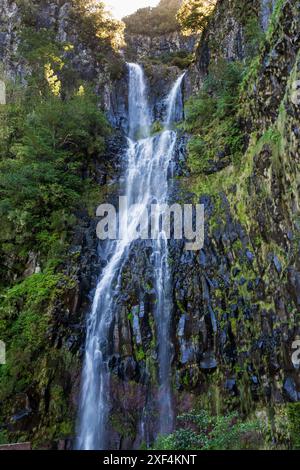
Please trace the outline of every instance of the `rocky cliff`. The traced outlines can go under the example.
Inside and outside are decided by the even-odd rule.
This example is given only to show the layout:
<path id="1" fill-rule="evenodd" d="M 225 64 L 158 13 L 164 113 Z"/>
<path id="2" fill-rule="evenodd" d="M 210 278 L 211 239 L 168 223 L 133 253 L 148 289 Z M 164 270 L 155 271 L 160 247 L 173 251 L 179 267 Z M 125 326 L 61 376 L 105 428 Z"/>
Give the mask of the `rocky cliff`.
<path id="1" fill-rule="evenodd" d="M 125 34 L 126 50 L 126 54 L 129 59 L 133 59 L 138 62 L 141 62 L 146 59 L 158 59 L 164 56 L 176 56 L 176 54 L 185 53 L 193 53 L 197 42 L 198 36 L 196 35 L 188 36 L 184 36 L 177 31 L 157 36 L 150 36 L 138 34 Z"/>
<path id="2" fill-rule="evenodd" d="M 206 235 L 203 249 L 196 253 L 185 252 L 183 244 L 172 242 L 170 263 L 173 279 L 172 335 L 174 408 L 177 414 L 198 407 L 220 414 L 235 409 L 244 417 L 258 416 L 270 442 L 277 446 L 290 447 L 288 403 L 300 402 L 299 375 L 292 362 L 292 344 L 300 335 L 299 319 L 300 297 L 299 230 L 299 105 L 294 99 L 295 83 L 299 78 L 300 17 L 298 0 L 259 0 L 243 2 L 236 0 L 219 0 L 216 9 L 200 39 L 193 64 L 188 67 L 184 86 L 185 98 L 195 100 L 206 90 L 208 77 L 213 84 L 220 78 L 228 81 L 227 66 L 242 69 L 242 81 L 235 90 L 237 107 L 229 112 L 230 124 L 237 127 L 236 133 L 224 142 L 224 120 L 217 120 L 208 134 L 207 152 L 202 159 L 191 162 L 189 140 L 201 133 L 201 126 L 183 126 L 176 153 L 176 175 L 171 194 L 174 201 L 202 202 L 206 213 Z M 24 436 L 51 446 L 60 439 L 73 438 L 75 420 L 85 324 L 84 317 L 89 307 L 88 292 L 93 288 L 102 265 L 97 254 L 94 219 L 85 213 L 75 233 L 67 269 L 77 286 L 68 288 L 53 310 L 52 354 L 63 351 L 65 359 L 48 360 L 41 367 L 39 382 L 27 385 L 20 395 L 13 390 L 9 399 L 2 407 L 2 422 L 9 427 L 12 440 Z M 110 435 L 110 447 L 114 449 L 140 448 L 144 441 L 152 442 L 156 434 L 156 404 L 159 399 L 156 333 L 153 312 L 156 300 L 149 264 L 149 254 L 146 246 L 143 252 L 134 249 L 124 268 L 122 290 L 111 334 L 110 367 L 112 373 Z M 70 2 L 39 1 L 35 14 L 38 29 L 54 27 L 58 41 L 72 44 L 74 48 L 68 55 L 74 71 L 94 86 L 111 123 L 120 132 L 107 142 L 107 165 L 97 162 L 94 176 L 111 199 L 119 192 L 115 188 L 125 146 L 122 132 L 127 129 L 127 71 L 120 57 L 113 66 L 96 54 L 93 46 L 85 43 L 69 18 Z M 151 92 L 150 99 L 154 121 L 160 121 L 165 111 L 165 99 L 171 84 L 181 71 L 177 66 L 161 59 L 165 54 L 173 58 L 180 51 L 193 52 L 195 38 L 184 39 L 177 32 L 158 37 L 127 36 L 127 54 L 130 60 L 143 61 Z M 7 75 L 25 80 L 29 65 L 15 54 L 19 43 L 18 30 L 24 18 L 19 3 L 5 0 L 0 7 L 0 58 Z M 206 105 L 215 108 L 224 96 L 209 89 Z M 141 430 L 141 416 L 146 416 L 149 424 L 147 436 Z M 56 426 L 62 411 L 69 427 Z M 190 106 L 186 106 L 187 121 Z M 202 112 L 197 116 L 202 124 Z"/>
<path id="3" fill-rule="evenodd" d="M 297 219 L 299 213 L 297 177 L 299 106 L 292 101 L 299 69 L 299 2 L 293 1 L 265 2 L 248 2 L 242 5 L 236 1 L 225 0 L 218 2 L 216 10 L 201 38 L 194 65 L 190 67 L 185 80 L 186 98 L 207 86 L 207 79 L 214 80 L 221 74 L 223 82 L 229 79 L 223 74 L 227 67 L 240 67 L 244 70 L 242 84 L 236 92 L 238 97 L 235 119 L 241 134 L 238 161 L 231 154 L 229 142 L 224 147 L 222 134 L 212 134 L 213 143 L 209 141 L 210 158 L 201 170 L 193 171 L 172 189 L 174 200 L 196 201 L 204 204 L 206 213 L 206 236 L 204 248 L 198 254 L 186 253 L 180 244 L 172 243 L 173 298 L 174 304 L 172 329 L 174 406 L 179 414 L 194 407 L 207 408 L 214 414 L 238 409 L 242 416 L 259 416 L 267 439 L 279 446 L 290 446 L 289 415 L 298 409 L 286 404 L 299 402 L 300 394 L 299 374 L 292 361 L 293 344 L 299 337 L 299 243 Z M 155 435 L 155 402 L 159 397 L 156 385 L 157 364 L 154 320 L 152 316 L 154 296 L 146 251 L 142 258 L 137 252 L 124 269 L 124 296 L 128 305 L 119 312 L 113 334 L 112 369 L 115 377 L 112 400 L 112 446 L 129 447 L 138 445 L 137 432 L 140 415 L 144 412 L 154 415 L 149 435 Z M 187 174 L 190 158 L 183 164 L 186 135 L 177 149 L 178 174 Z M 225 120 L 215 124 L 214 133 Z"/>
<path id="4" fill-rule="evenodd" d="M 186 383 L 206 390 L 203 400 L 214 396 L 216 407 L 239 407 L 245 414 L 257 409 L 271 416 L 271 428 L 275 435 L 282 433 L 276 417 L 284 408 L 284 402 L 299 402 L 299 374 L 292 362 L 293 342 L 299 338 L 299 301 L 298 297 L 299 251 L 297 216 L 299 209 L 298 202 L 297 163 L 299 148 L 297 133 L 299 122 L 299 104 L 293 100 L 293 91 L 299 71 L 299 3 L 295 1 L 269 2 L 248 2 L 242 7 L 247 9 L 247 19 L 240 8 L 240 2 L 220 1 L 208 28 L 202 35 L 195 65 L 187 79 L 187 93 L 195 77 L 198 82 L 193 88 L 202 87 L 206 77 L 213 75 L 216 65 L 222 61 L 248 63 L 238 104 L 237 119 L 243 131 L 245 140 L 240 163 L 228 160 L 222 165 L 219 158 L 224 159 L 229 149 L 216 146 L 214 156 L 194 180 L 200 200 L 206 205 L 207 223 L 206 244 L 196 261 L 187 260 L 179 269 L 185 274 L 178 275 L 176 294 L 180 307 L 178 314 L 184 327 L 178 339 L 178 351 L 183 373 L 187 374 Z M 261 37 L 256 27 L 260 21 L 267 34 Z M 195 330 L 201 338 L 195 351 Z M 192 287 L 185 279 L 194 279 Z M 209 370 L 210 374 L 205 377 L 205 371 Z"/>

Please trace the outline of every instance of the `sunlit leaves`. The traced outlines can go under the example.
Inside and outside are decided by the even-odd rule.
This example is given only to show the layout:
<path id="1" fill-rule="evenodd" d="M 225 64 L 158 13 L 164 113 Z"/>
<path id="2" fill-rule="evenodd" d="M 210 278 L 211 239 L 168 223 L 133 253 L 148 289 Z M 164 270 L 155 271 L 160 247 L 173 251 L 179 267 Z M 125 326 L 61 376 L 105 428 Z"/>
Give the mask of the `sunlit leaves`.
<path id="1" fill-rule="evenodd" d="M 137 12 L 124 18 L 124 20 L 128 32 L 135 34 L 145 34 L 149 36 L 153 36 L 167 33 L 179 30 L 179 25 L 176 16 L 181 4 L 181 0 L 161 0 L 157 7 L 151 8 L 152 7 L 138 9 Z"/>
<path id="2" fill-rule="evenodd" d="M 210 15 L 213 11 L 216 4 L 216 0 L 184 0 L 182 5 L 177 15 L 177 19 L 184 33 L 189 34 L 202 32 L 205 27 L 206 27 L 208 19 Z"/>
<path id="3" fill-rule="evenodd" d="M 48 63 L 44 65 L 45 75 L 45 77 L 50 89 L 54 96 L 58 96 L 60 95 L 61 87 L 61 81 L 60 81 L 52 68 L 50 63 Z"/>
<path id="4" fill-rule="evenodd" d="M 106 8 L 103 2 L 101 2 L 94 0 L 73 0 L 73 5 L 74 19 L 80 23 L 80 33 L 85 41 L 101 49 L 109 47 L 115 50 L 119 50 L 123 46 L 124 42 L 123 34 L 124 32 L 124 23 L 113 18 Z"/>

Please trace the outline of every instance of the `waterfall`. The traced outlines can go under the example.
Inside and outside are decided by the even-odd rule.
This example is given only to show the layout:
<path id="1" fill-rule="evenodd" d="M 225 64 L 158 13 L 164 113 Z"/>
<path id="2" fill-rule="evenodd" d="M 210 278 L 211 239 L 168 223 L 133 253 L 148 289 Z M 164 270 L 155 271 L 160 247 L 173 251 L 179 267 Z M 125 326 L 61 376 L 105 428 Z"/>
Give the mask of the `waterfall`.
<path id="1" fill-rule="evenodd" d="M 171 352 L 170 329 L 172 306 L 172 295 L 171 276 L 168 259 L 169 256 L 168 243 L 165 232 L 161 231 L 157 243 L 154 242 L 154 259 L 157 298 L 156 315 L 159 367 L 159 382 L 160 386 L 159 401 L 160 420 L 159 427 L 159 433 L 162 435 L 172 432 L 174 419 L 173 412 L 171 386 Z M 161 204 L 167 203 L 168 199 L 168 176 L 167 172 L 173 155 L 177 136 L 175 131 L 167 130 L 176 119 L 177 107 L 178 101 L 182 99 L 180 91 L 183 79 L 185 74 L 182 74 L 176 81 L 167 99 L 167 111 L 165 123 L 165 129 L 160 136 L 158 148 L 158 155 L 165 160 L 165 170 L 162 175 L 163 180 L 161 182 L 163 189 L 160 197 L 157 202 Z M 158 178 L 157 174 L 154 178 Z"/>
<path id="2" fill-rule="evenodd" d="M 109 242 L 106 247 L 107 264 L 102 273 L 96 289 L 90 314 L 88 318 L 78 423 L 77 449 L 86 450 L 105 450 L 107 445 L 106 432 L 110 406 L 109 402 L 110 376 L 108 363 L 110 347 L 109 334 L 116 310 L 116 298 L 120 290 L 120 280 L 124 263 L 126 262 L 136 228 L 141 215 L 138 209 L 138 203 L 148 208 L 154 203 L 161 205 L 168 201 L 168 171 L 174 152 L 177 136 L 174 130 L 169 129 L 176 118 L 176 104 L 181 97 L 180 93 L 183 75 L 176 81 L 167 99 L 167 114 L 164 131 L 160 135 L 150 136 L 151 117 L 146 96 L 147 89 L 142 68 L 136 64 L 128 64 L 129 74 L 129 129 L 127 159 L 127 168 L 125 180 L 127 197 L 129 206 L 135 204 L 136 209 L 129 211 L 128 220 L 122 219 L 121 225 L 127 223 L 127 235 L 120 240 Z M 157 299 L 155 310 L 155 316 L 157 332 L 160 388 L 159 397 L 159 433 L 167 433 L 172 430 L 173 420 L 171 389 L 171 359 L 170 326 L 172 308 L 171 277 L 168 261 L 168 241 L 165 233 L 161 231 L 157 240 L 152 240 L 152 262 L 156 283 L 155 287 Z"/>
<path id="3" fill-rule="evenodd" d="M 151 120 L 146 95 L 146 86 L 142 68 L 137 64 L 131 63 L 128 64 L 129 70 L 129 135 L 130 139 L 141 139 L 149 136 Z"/>
<path id="4" fill-rule="evenodd" d="M 182 118 L 182 109 L 183 105 L 182 100 L 182 96 L 180 92 L 182 83 L 185 73 L 183 73 L 176 81 L 167 99 L 167 112 L 165 124 L 165 128 L 169 128 L 172 123 L 173 122 Z"/>

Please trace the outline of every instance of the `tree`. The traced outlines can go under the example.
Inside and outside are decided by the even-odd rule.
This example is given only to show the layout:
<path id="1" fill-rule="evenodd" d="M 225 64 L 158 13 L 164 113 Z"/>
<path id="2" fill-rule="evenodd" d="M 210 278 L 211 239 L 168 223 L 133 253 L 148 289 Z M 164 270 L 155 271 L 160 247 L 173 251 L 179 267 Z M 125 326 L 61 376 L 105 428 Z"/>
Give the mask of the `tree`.
<path id="1" fill-rule="evenodd" d="M 80 32 L 84 40 L 88 43 L 92 42 L 95 45 L 103 49 L 111 47 L 116 50 L 123 45 L 123 38 L 124 26 L 123 22 L 114 19 L 106 8 L 104 2 L 93 0 L 72 0 L 74 19 L 80 22 Z"/>
<path id="2" fill-rule="evenodd" d="M 133 14 L 124 18 L 124 21 L 128 32 L 134 34 L 145 34 L 149 36 L 152 36 L 178 31 L 180 27 L 176 18 L 177 13 L 182 3 L 182 0 L 161 0 L 157 7 L 151 8 L 151 7 L 139 9 Z"/>
<path id="3" fill-rule="evenodd" d="M 2 244 L 0 250 L 0 268 L 1 280 L 4 279 L 8 270 L 6 264 L 11 258 L 18 261 L 21 271 L 24 270 L 22 260 L 28 256 L 33 247 L 46 257 L 50 254 L 53 240 L 53 252 L 58 253 L 57 240 L 61 240 L 70 227 L 74 212 L 80 205 L 86 186 L 85 175 L 93 169 L 94 159 L 103 155 L 105 146 L 104 140 L 110 130 L 103 114 L 98 108 L 97 97 L 91 92 L 82 88 L 67 100 L 51 95 L 41 101 L 32 103 L 30 111 L 28 104 L 20 105 L 9 105 L 1 112 L 0 136 L 4 136 L 0 146 L 0 218 L 2 229 L 0 240 Z M 15 275 L 18 267 L 14 267 Z"/>
<path id="4" fill-rule="evenodd" d="M 184 33 L 189 34 L 202 32 L 208 23 L 208 19 L 215 7 L 217 0 L 184 0 L 183 4 L 179 10 L 177 15 L 177 19 Z"/>

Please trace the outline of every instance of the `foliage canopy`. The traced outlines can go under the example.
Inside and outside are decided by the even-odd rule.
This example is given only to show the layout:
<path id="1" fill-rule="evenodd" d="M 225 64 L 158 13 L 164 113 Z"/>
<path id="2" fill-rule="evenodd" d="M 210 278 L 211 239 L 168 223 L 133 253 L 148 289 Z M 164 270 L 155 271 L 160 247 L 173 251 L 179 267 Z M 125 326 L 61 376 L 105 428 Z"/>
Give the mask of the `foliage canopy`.
<path id="1" fill-rule="evenodd" d="M 126 26 L 126 30 L 130 33 L 135 34 L 141 34 L 151 36 L 173 32 L 180 29 L 176 16 L 179 9 L 182 3 L 182 0 L 161 0 L 158 6 L 153 8 L 149 7 L 140 9 L 135 13 L 122 19 L 124 20 Z"/>
<path id="2" fill-rule="evenodd" d="M 178 12 L 177 16 L 177 20 L 180 25 L 183 32 L 187 34 L 196 33 L 202 32 L 207 25 L 208 19 L 215 7 L 217 0 L 184 0 Z"/>

